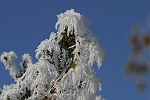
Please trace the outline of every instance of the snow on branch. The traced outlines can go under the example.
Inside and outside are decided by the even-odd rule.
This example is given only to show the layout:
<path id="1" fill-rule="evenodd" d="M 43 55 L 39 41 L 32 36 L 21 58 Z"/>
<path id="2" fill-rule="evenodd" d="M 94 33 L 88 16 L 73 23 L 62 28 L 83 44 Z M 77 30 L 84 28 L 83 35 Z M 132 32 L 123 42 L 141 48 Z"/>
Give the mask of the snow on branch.
<path id="1" fill-rule="evenodd" d="M 9 70 L 10 76 L 15 79 L 16 82 L 17 77 L 15 77 L 19 75 L 19 70 L 18 70 L 14 61 L 17 57 L 18 58 L 14 51 L 9 51 L 11 52 L 6 53 L 8 52 L 3 52 L 3 54 L 1 56 L 1 62 L 5 65 L 7 70 Z"/>
<path id="2" fill-rule="evenodd" d="M 95 72 L 92 67 L 95 62 L 96 62 L 99 69 L 105 56 L 105 51 L 103 47 L 99 43 L 96 38 L 92 34 L 92 33 L 88 28 L 89 22 L 84 16 L 79 13 L 77 13 L 72 9 L 58 15 L 57 14 L 58 20 L 55 27 L 58 32 L 56 33 L 52 32 L 49 38 L 43 41 L 39 45 L 36 50 L 36 57 L 39 61 L 32 65 L 32 58 L 27 53 L 22 56 L 23 61 L 20 64 L 23 69 L 24 70 L 18 71 L 15 65 L 14 61 L 18 56 L 12 51 L 8 53 L 4 52 L 1 56 L 1 60 L 4 64 L 10 71 L 11 76 L 15 78 L 16 75 L 20 75 L 13 86 L 9 90 L 6 88 L 2 89 L 2 93 L 0 97 L 0 100 L 5 100 L 8 98 L 11 100 L 69 100 L 103 100 L 100 96 L 96 96 L 97 91 L 101 91 L 101 84 L 100 79 L 96 76 Z"/>
<path id="3" fill-rule="evenodd" d="M 69 31 L 75 30 L 75 35 L 81 35 L 81 36 L 85 34 L 85 33 L 89 31 L 88 28 L 87 28 L 90 22 L 82 15 L 79 14 L 81 13 L 77 13 L 73 10 L 75 9 L 70 9 L 72 10 L 67 10 L 67 11 L 58 15 L 57 14 L 58 19 L 57 24 L 56 22 L 55 28 L 58 29 L 58 33 L 59 33 L 63 32 L 66 26 L 68 27 L 68 31 L 71 32 Z"/>
<path id="4" fill-rule="evenodd" d="M 22 60 L 23 60 L 20 64 L 23 69 L 25 70 L 29 67 L 28 66 L 32 65 L 32 59 L 30 55 L 29 54 L 25 54 L 22 56 Z"/>

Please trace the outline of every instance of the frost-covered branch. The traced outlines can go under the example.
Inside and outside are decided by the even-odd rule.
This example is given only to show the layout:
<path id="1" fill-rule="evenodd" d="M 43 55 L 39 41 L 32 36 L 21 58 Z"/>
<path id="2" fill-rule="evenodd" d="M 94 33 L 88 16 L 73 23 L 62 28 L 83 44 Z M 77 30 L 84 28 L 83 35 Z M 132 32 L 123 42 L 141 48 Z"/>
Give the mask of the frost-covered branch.
<path id="1" fill-rule="evenodd" d="M 58 31 L 57 33 L 52 32 L 49 39 L 47 39 L 41 42 L 36 51 L 36 57 L 39 61 L 32 65 L 32 58 L 27 54 L 23 55 L 23 60 L 20 64 L 23 70 L 18 71 L 13 61 L 17 57 L 14 52 L 7 53 L 3 53 L 1 57 L 1 61 L 3 62 L 7 69 L 9 69 L 13 77 L 20 75 L 16 81 L 16 84 L 8 86 L 4 86 L 4 89 L 2 89 L 2 95 L 0 96 L 0 100 L 4 100 L 8 99 L 13 100 L 94 100 L 94 99 L 98 100 L 102 100 L 100 96 L 95 97 L 96 92 L 101 90 L 101 83 L 99 78 L 97 78 L 95 73 L 92 67 L 93 63 L 97 62 L 98 70 L 102 64 L 103 59 L 104 61 L 105 53 L 103 47 L 98 43 L 97 39 L 93 36 L 91 31 L 88 28 L 89 21 L 85 17 L 79 13 L 77 13 L 72 9 L 71 9 L 57 16 L 58 17 L 58 21 L 55 26 Z"/>
<path id="2" fill-rule="evenodd" d="M 29 67 L 28 66 L 32 65 L 32 59 L 30 55 L 28 54 L 24 54 L 22 57 L 22 62 L 20 63 L 21 67 L 25 70 Z"/>
<path id="3" fill-rule="evenodd" d="M 14 61 L 15 60 L 18 58 L 15 52 L 13 51 L 9 51 L 11 52 L 3 52 L 3 53 L 0 57 L 1 57 L 1 61 L 5 66 L 8 71 L 9 69 L 10 77 L 11 75 L 12 79 L 13 77 L 16 82 L 18 78 L 22 77 L 22 76 L 25 72 L 28 66 L 32 64 L 32 58 L 28 55 L 30 54 L 24 54 L 22 57 L 22 61 L 23 59 L 22 63 L 19 64 L 22 66 L 23 70 L 18 70 L 16 65 Z"/>
<path id="4" fill-rule="evenodd" d="M 11 52 L 6 53 L 8 52 L 3 52 L 3 54 L 1 56 L 1 62 L 5 65 L 7 70 L 9 70 L 10 76 L 16 80 L 14 81 L 17 81 L 17 77 L 19 74 L 19 70 L 18 70 L 14 61 L 17 57 L 18 58 L 14 51 L 9 51 Z"/>

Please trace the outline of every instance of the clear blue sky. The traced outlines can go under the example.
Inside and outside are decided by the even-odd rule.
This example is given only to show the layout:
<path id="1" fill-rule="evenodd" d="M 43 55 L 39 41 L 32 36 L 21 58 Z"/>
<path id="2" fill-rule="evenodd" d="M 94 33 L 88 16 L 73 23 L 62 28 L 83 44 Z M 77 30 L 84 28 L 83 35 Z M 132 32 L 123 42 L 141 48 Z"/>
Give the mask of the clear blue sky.
<path id="1" fill-rule="evenodd" d="M 138 23 L 145 27 L 146 19 L 150 13 L 150 0 L 0 0 L 0 54 L 4 51 L 10 51 L 12 50 L 16 52 L 19 57 L 18 62 L 21 60 L 21 55 L 25 53 L 29 53 L 33 58 L 35 63 L 35 52 L 34 52 L 36 48 L 43 39 L 49 38 L 50 32 L 56 31 L 54 27 L 57 20 L 56 15 L 67 10 L 72 8 L 76 11 L 82 14 L 88 18 L 92 23 L 90 26 L 90 28 L 95 35 L 99 38 L 101 43 L 106 49 L 106 58 L 102 66 L 99 71 L 96 71 L 102 82 L 103 90 L 101 93 L 103 97 L 107 100 L 146 100 L 150 99 L 150 84 L 146 91 L 139 96 L 135 86 L 136 84 L 133 78 L 126 78 L 124 71 L 124 64 L 125 60 L 129 57 L 130 51 L 128 43 L 128 39 L 131 28 L 134 24 Z M 9 84 L 13 82 L 13 79 L 10 78 L 8 73 L 2 63 L 0 63 L 0 89 L 5 84 Z"/>

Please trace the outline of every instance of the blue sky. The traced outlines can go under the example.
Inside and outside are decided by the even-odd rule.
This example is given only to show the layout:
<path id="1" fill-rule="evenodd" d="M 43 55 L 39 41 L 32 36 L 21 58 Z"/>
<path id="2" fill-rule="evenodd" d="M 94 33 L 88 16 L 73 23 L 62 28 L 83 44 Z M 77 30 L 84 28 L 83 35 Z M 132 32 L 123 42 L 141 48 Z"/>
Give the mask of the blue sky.
<path id="1" fill-rule="evenodd" d="M 35 51 L 40 42 L 45 39 L 49 37 L 51 31 L 57 32 L 54 27 L 57 20 L 56 14 L 57 15 L 71 8 L 87 17 L 92 23 L 89 27 L 95 35 L 95 36 L 99 38 L 100 43 L 105 47 L 106 51 L 106 58 L 102 66 L 98 72 L 96 69 L 97 75 L 101 78 L 103 91 L 99 93 L 107 100 L 146 100 L 150 99 L 149 92 L 150 94 L 150 84 L 144 93 L 140 94 L 136 91 L 136 83 L 133 78 L 129 78 L 125 75 L 124 70 L 124 64 L 127 59 L 130 55 L 130 51 L 128 41 L 129 36 L 130 32 L 132 26 L 138 23 L 144 27 L 146 27 L 146 20 L 150 13 L 150 0 L 75 0 L 43 0 L 0 0 L 0 54 L 4 51 L 10 51 L 12 50 L 16 52 L 19 58 L 17 61 L 19 67 L 19 64 L 21 57 L 24 53 L 29 53 L 33 58 L 34 62 L 36 61 L 35 56 Z M 8 71 L 6 71 L 2 63 L 0 63 L 0 89 L 5 84 L 9 84 L 13 82 L 13 79 L 10 78 Z"/>

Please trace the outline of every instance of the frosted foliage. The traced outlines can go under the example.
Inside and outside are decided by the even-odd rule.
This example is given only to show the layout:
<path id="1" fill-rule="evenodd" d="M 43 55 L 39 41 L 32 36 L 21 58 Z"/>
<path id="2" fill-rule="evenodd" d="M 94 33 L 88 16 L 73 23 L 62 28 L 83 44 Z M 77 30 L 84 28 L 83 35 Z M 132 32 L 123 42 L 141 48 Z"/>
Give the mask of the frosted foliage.
<path id="1" fill-rule="evenodd" d="M 17 57 L 18 56 L 14 53 L 16 52 L 10 51 L 9 53 L 5 52 L 3 52 L 3 54 L 1 56 L 1 62 L 7 67 L 5 67 L 8 71 L 9 69 L 10 75 L 10 76 L 16 80 L 16 75 L 20 74 L 19 73 L 18 69 L 16 67 L 16 63 L 15 65 L 14 61 Z"/>
<path id="2" fill-rule="evenodd" d="M 6 69 L 10 70 L 10 75 L 16 80 L 16 84 L 13 84 L 9 86 L 4 86 L 2 90 L 2 94 L 0 96 L 0 100 L 103 100 L 100 96 L 96 96 L 97 91 L 100 91 L 102 86 L 100 80 L 96 75 L 92 67 L 94 62 L 96 62 L 99 69 L 104 59 L 105 53 L 103 47 L 98 43 L 97 39 L 93 36 L 91 32 L 88 28 L 88 20 L 83 16 L 71 9 L 57 16 L 58 17 L 58 21 L 55 26 L 58 31 L 57 33 L 52 32 L 49 38 L 43 41 L 39 45 L 36 50 L 36 57 L 39 61 L 32 65 L 32 58 L 27 54 L 22 55 L 22 61 L 20 64 L 23 70 L 18 70 L 14 62 L 17 56 L 13 51 L 6 53 L 5 51 L 1 56 L 1 62 L 3 62 L 6 67 Z"/>
<path id="3" fill-rule="evenodd" d="M 22 62 L 20 64 L 23 69 L 28 69 L 26 68 L 32 64 L 32 60 L 31 56 L 28 55 L 30 54 L 24 54 L 22 57 Z"/>
<path id="4" fill-rule="evenodd" d="M 66 12 L 62 13 L 59 15 L 57 15 L 58 19 L 58 21 L 55 26 L 56 29 L 58 29 L 58 33 L 59 33 L 63 32 L 65 27 L 67 26 L 68 28 L 69 33 L 71 30 L 75 30 L 75 35 L 83 35 L 87 32 L 89 31 L 87 27 L 88 27 L 89 21 L 83 16 L 79 14 L 81 13 L 78 13 L 74 12 L 74 9 L 70 9 L 72 10 L 67 10 Z"/>

